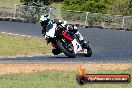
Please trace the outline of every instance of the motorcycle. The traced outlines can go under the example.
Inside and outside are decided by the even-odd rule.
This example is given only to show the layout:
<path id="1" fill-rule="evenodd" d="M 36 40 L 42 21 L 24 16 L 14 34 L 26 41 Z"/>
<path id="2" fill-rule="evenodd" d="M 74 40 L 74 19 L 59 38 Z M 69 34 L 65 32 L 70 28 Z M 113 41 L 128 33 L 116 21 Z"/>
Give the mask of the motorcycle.
<path id="1" fill-rule="evenodd" d="M 62 23 L 55 23 L 57 24 L 52 24 L 48 25 L 46 31 L 45 38 L 47 42 L 47 44 L 51 42 L 51 43 L 54 48 L 53 50 L 52 48 L 52 53 L 55 55 L 57 55 L 63 52 L 65 55 L 71 58 L 76 58 L 74 57 L 78 54 L 82 54 L 86 57 L 90 57 L 92 54 L 92 52 L 91 47 L 90 49 L 88 42 L 85 46 L 85 48 L 79 39 L 79 36 L 67 30 L 64 29 L 66 28 L 64 28 Z M 64 21 L 65 23 L 67 22 L 65 21 Z"/>

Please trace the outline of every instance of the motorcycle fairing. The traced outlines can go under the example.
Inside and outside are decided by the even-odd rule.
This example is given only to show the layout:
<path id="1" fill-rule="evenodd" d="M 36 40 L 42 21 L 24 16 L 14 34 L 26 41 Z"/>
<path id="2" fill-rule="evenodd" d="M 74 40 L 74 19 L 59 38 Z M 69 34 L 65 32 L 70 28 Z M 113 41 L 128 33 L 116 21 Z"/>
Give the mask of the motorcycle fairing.
<path id="1" fill-rule="evenodd" d="M 66 32 L 64 32 L 62 35 L 67 39 L 71 41 L 74 40 L 66 34 L 68 33 Z"/>
<path id="2" fill-rule="evenodd" d="M 72 42 L 73 46 L 74 46 L 74 50 L 75 54 L 78 53 L 87 53 L 87 49 L 83 49 L 82 46 L 78 43 L 76 39 L 75 38 Z"/>

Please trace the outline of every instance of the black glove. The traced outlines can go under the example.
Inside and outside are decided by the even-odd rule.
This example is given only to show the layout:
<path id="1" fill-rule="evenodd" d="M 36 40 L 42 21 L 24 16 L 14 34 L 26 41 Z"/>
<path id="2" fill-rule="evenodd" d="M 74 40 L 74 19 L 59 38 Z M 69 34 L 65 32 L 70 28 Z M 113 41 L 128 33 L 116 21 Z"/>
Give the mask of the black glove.
<path id="1" fill-rule="evenodd" d="M 74 28 L 74 25 L 67 25 L 67 29 L 71 32 L 76 33 L 78 30 Z"/>
<path id="2" fill-rule="evenodd" d="M 42 35 L 45 36 L 46 32 L 46 28 L 43 28 L 42 31 Z"/>

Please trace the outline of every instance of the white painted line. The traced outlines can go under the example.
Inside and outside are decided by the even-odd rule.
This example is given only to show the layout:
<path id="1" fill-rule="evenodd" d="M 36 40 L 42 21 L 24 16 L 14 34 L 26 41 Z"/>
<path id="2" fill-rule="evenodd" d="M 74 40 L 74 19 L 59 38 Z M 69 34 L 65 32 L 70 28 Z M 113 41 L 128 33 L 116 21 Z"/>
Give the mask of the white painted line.
<path id="1" fill-rule="evenodd" d="M 1 59 L 8 58 L 13 58 L 26 57 L 31 57 L 44 56 L 50 56 L 48 55 L 52 56 L 54 54 L 50 53 L 46 53 L 48 54 L 42 54 L 30 55 L 22 55 L 10 56 L 0 56 Z"/>
<path id="2" fill-rule="evenodd" d="M 0 32 L 3 33 L 7 33 L 5 32 Z"/>
<path id="3" fill-rule="evenodd" d="M 11 33 L 5 32 L 0 32 L 6 34 L 19 36 L 32 38 L 40 39 L 44 39 L 45 38 L 35 37 L 26 35 L 18 34 Z"/>
<path id="4" fill-rule="evenodd" d="M 30 38 L 33 36 L 26 36 Z"/>
<path id="5" fill-rule="evenodd" d="M 14 35 L 12 33 L 8 33 L 10 35 Z"/>
<path id="6" fill-rule="evenodd" d="M 17 35 L 19 34 L 14 34 Z"/>
<path id="7" fill-rule="evenodd" d="M 27 35 L 20 35 L 25 37 Z"/>

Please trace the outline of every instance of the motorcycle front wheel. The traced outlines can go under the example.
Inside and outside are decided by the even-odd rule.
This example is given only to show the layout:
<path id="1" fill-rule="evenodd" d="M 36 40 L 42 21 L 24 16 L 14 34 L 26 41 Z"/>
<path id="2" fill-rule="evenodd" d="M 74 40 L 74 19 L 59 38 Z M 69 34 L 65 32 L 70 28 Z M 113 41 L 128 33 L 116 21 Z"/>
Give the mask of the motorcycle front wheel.
<path id="1" fill-rule="evenodd" d="M 75 58 L 75 53 L 70 52 L 67 48 L 64 47 L 63 42 L 62 44 L 60 40 L 59 39 L 56 43 L 57 45 L 64 54 L 70 58 Z"/>
<path id="2" fill-rule="evenodd" d="M 88 45 L 87 50 L 87 54 L 85 54 L 85 57 L 91 57 L 92 53 L 92 50 Z"/>

